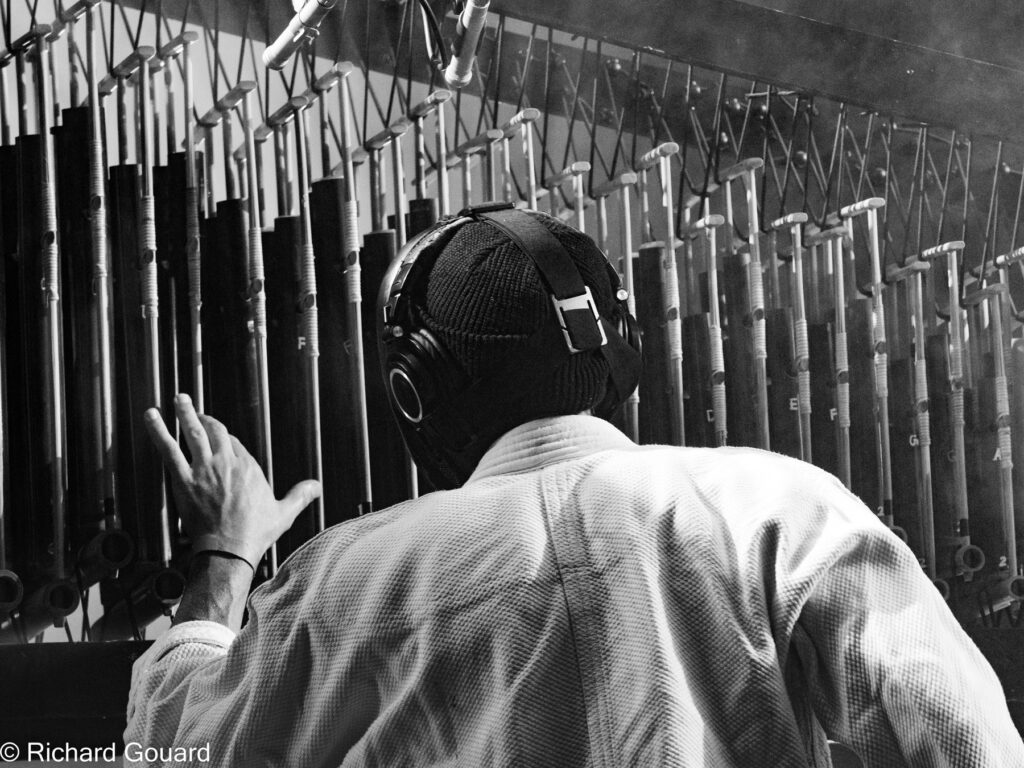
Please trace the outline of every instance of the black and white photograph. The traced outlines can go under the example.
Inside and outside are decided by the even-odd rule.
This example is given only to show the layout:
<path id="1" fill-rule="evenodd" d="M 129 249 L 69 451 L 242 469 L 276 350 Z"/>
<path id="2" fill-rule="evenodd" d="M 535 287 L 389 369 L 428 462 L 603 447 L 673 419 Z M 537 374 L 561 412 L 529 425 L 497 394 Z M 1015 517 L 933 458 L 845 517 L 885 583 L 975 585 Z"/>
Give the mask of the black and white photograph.
<path id="1" fill-rule="evenodd" d="M 0 768 L 1024 768 L 1024 32 L 1024 7 L 1008 0 L 633 0 L 0 0 Z"/>

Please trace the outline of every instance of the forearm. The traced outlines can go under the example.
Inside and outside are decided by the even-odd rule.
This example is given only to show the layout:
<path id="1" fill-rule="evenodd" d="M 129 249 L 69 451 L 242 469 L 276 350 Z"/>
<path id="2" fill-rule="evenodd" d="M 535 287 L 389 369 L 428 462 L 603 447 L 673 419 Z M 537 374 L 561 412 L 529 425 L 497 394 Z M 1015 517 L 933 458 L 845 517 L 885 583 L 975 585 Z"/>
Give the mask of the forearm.
<path id="1" fill-rule="evenodd" d="M 195 556 L 190 570 L 188 584 L 174 619 L 174 624 L 197 620 L 217 622 L 236 632 L 240 629 L 246 601 L 253 575 L 252 569 L 244 560 L 222 556 L 209 552 L 202 552 Z"/>
<path id="2" fill-rule="evenodd" d="M 197 556 L 176 621 L 133 666 L 125 741 L 153 747 L 211 747 L 211 766 L 251 765 L 251 757 L 265 747 L 270 752 L 284 742 L 292 722 L 279 713 L 299 710 L 306 705 L 307 688 L 295 685 L 295 679 L 318 679 L 310 667 L 314 660 L 303 649 L 296 653 L 288 652 L 297 634 L 319 648 L 325 645 L 309 622 L 319 618 L 315 610 L 307 615 L 298 608 L 308 587 L 304 579 L 274 579 L 248 595 L 251 570 L 243 563 L 208 554 Z M 244 605 L 249 612 L 249 624 L 236 634 Z M 280 765 L 303 765 L 301 760 L 286 759 Z M 236 749 L 249 754 L 246 758 L 236 753 Z"/>
<path id="3" fill-rule="evenodd" d="M 225 657 L 240 627 L 253 572 L 245 561 L 202 551 L 194 556 L 185 592 L 174 619 L 174 625 L 134 664 L 125 741 L 154 746 L 179 746 L 191 737 L 180 731 L 181 724 L 194 715 L 187 712 L 193 672 Z"/>

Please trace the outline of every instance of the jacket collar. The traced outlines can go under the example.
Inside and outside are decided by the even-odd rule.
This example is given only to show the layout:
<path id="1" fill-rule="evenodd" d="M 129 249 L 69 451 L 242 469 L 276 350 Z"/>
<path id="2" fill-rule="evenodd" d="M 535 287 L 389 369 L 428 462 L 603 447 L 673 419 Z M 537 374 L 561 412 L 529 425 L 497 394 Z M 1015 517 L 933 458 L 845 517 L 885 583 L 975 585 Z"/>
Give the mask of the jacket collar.
<path id="1" fill-rule="evenodd" d="M 498 475 L 526 472 L 556 463 L 580 458 L 601 451 L 632 446 L 633 442 L 607 421 L 593 416 L 580 414 L 537 419 L 518 426 L 507 432 L 490 447 L 467 482 Z"/>

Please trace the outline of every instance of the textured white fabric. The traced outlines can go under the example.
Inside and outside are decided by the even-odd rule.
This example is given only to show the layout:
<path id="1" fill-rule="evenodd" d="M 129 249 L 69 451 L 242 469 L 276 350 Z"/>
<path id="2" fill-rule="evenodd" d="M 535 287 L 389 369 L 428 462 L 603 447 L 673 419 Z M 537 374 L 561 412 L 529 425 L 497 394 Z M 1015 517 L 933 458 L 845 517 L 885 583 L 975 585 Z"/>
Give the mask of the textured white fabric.
<path id="1" fill-rule="evenodd" d="M 831 476 L 805 463 L 749 448 L 689 449 L 634 445 L 612 427 L 591 416 L 538 420 L 509 432 L 490 450 L 469 482 L 458 491 L 433 494 L 332 528 L 300 548 L 250 599 L 248 624 L 229 646 L 203 623 L 182 623 L 135 664 L 126 740 L 150 746 L 210 746 L 215 766 L 539 766 L 736 768 L 827 765 L 825 735 L 855 747 L 871 767 L 932 766 L 1024 767 L 1024 747 L 1008 715 L 1003 693 L 991 668 L 954 619 L 908 549 Z"/>

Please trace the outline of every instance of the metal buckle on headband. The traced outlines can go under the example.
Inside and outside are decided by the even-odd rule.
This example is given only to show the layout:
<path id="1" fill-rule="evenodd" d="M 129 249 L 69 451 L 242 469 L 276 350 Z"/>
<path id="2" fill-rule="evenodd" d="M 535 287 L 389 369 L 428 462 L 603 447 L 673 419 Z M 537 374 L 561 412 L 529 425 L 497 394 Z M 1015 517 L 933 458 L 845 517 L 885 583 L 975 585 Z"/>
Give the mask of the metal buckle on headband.
<path id="1" fill-rule="evenodd" d="M 607 344 L 607 338 L 603 327 L 600 322 L 600 316 L 589 286 L 585 286 L 584 293 L 563 299 L 552 296 L 551 300 L 555 308 L 559 324 L 569 350 L 573 354 L 598 348 Z M 569 314 L 569 312 L 587 311 L 593 319 L 593 325 L 580 323 L 580 318 Z M 596 328 L 597 334 L 593 334 L 590 328 Z M 595 343 L 598 333 L 600 338 L 600 343 Z"/>

